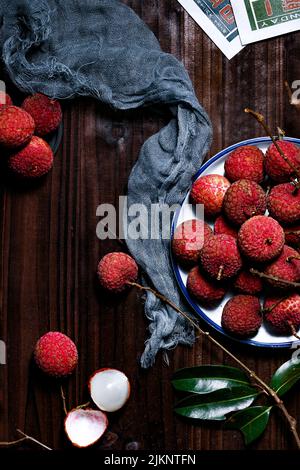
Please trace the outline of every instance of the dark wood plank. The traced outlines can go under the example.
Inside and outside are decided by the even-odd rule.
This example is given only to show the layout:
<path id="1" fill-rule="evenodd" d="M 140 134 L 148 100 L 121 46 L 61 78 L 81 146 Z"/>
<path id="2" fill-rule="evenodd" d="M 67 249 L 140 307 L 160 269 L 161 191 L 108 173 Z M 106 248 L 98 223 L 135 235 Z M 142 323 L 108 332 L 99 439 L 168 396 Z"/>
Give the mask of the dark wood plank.
<path id="1" fill-rule="evenodd" d="M 117 204 L 119 195 L 125 194 L 127 179 L 143 141 L 163 125 L 163 120 L 151 111 L 138 111 L 130 114 L 114 113 L 92 100 L 82 99 L 64 105 L 64 135 L 62 144 L 56 156 L 53 172 L 38 187 L 22 190 L 2 180 L 0 190 L 1 246 L 0 277 L 0 337 L 8 343 L 8 366 L 0 366 L 0 439 L 16 438 L 15 429 L 19 427 L 54 448 L 69 447 L 63 432 L 63 413 L 57 384 L 38 375 L 30 360 L 33 347 L 39 336 L 50 329 L 58 329 L 73 337 L 79 347 L 80 359 L 77 373 L 65 385 L 69 408 L 87 400 L 87 378 L 97 367 L 110 366 L 122 369 L 129 375 L 132 385 L 132 398 L 124 410 L 112 416 L 108 436 L 99 447 L 122 449 L 130 446 L 153 450 L 192 449 L 243 449 L 242 437 L 236 432 L 223 432 L 219 425 L 203 425 L 196 427 L 184 423 L 173 415 L 172 406 L 174 398 L 170 383 L 172 372 L 179 367 L 215 363 L 230 363 L 224 355 L 199 338 L 194 348 L 179 347 L 168 353 L 170 365 L 166 366 L 161 354 L 152 370 L 144 371 L 139 368 L 139 359 L 148 332 L 140 294 L 133 291 L 120 299 L 110 298 L 99 291 L 95 278 L 97 260 L 106 253 L 120 248 L 116 241 L 99 241 L 96 236 L 96 207 L 103 202 Z M 263 134 L 257 124 L 242 111 L 245 106 L 250 106 L 264 113 L 273 129 L 278 125 L 286 129 L 288 135 L 297 136 L 299 132 L 298 115 L 290 108 L 283 85 L 285 78 L 292 82 L 300 77 L 300 62 L 298 56 L 300 32 L 245 48 L 236 58 L 229 62 L 175 0 L 129 0 L 127 1 L 152 29 L 160 41 L 163 49 L 182 60 L 189 72 L 199 99 L 211 117 L 214 129 L 214 139 L 210 155 L 233 142 Z M 290 357 L 290 351 L 265 352 L 230 345 L 244 361 L 267 380 L 277 366 Z M 273 420 L 264 437 L 252 448 L 263 449 L 287 449 L 293 446 L 285 425 L 279 420 Z M 287 397 L 288 408 L 295 417 L 300 414 L 300 404 L 295 391 Z"/>

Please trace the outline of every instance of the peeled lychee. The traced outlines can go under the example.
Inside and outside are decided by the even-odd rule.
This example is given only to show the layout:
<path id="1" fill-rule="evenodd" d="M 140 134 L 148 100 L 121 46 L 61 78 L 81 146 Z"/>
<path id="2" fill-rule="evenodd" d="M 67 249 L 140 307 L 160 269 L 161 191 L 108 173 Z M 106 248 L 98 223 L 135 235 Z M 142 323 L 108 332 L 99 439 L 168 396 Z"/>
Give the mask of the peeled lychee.
<path id="1" fill-rule="evenodd" d="M 108 412 L 113 412 L 118 410 L 124 406 L 130 395 L 130 384 L 126 375 L 122 372 L 116 369 L 103 368 L 97 371 L 93 374 L 89 381 L 89 389 L 92 400 L 100 410 Z"/>
<path id="2" fill-rule="evenodd" d="M 219 280 L 224 280 L 235 276 L 242 266 L 242 260 L 237 246 L 237 242 L 235 238 L 229 235 L 222 234 L 220 235 L 214 235 L 210 237 L 205 242 L 200 254 L 200 259 L 203 269 L 213 278 Z"/>
<path id="3" fill-rule="evenodd" d="M 239 272 L 234 282 L 234 289 L 238 292 L 242 294 L 257 295 L 261 293 L 263 289 L 263 283 L 261 279 L 250 272 L 249 270 L 244 269 Z"/>
<path id="4" fill-rule="evenodd" d="M 33 179 L 41 177 L 48 173 L 52 169 L 54 156 L 51 148 L 47 142 L 34 135 L 28 144 L 20 150 L 9 157 L 8 164 L 10 169 L 18 176 L 27 179 Z"/>
<path id="5" fill-rule="evenodd" d="M 185 267 L 192 266 L 196 264 L 199 258 L 200 251 L 202 248 L 206 238 L 212 235 L 212 231 L 208 224 L 201 220 L 193 219 L 182 222 L 176 229 L 172 242 L 172 250 L 177 260 Z"/>
<path id="6" fill-rule="evenodd" d="M 273 187 L 270 192 L 267 203 L 270 215 L 281 223 L 286 224 L 292 224 L 298 222 L 300 219 L 300 191 L 295 189 L 294 185 L 290 183 L 284 183 Z"/>
<path id="7" fill-rule="evenodd" d="M 275 258 L 281 253 L 285 240 L 283 228 L 279 224 L 277 221 L 270 217 L 264 216 L 255 216 L 246 221 L 241 227 L 238 234 L 238 244 L 242 254 L 252 261 L 260 263 L 270 261 Z"/>
<path id="8" fill-rule="evenodd" d="M 266 153 L 265 158 L 265 169 L 267 174 L 275 181 L 280 183 L 289 181 L 294 174 L 294 170 L 284 159 L 280 154 L 273 143 L 269 147 Z M 300 150 L 293 142 L 282 140 L 277 142 L 279 147 L 281 148 L 285 155 L 294 166 L 300 171 Z"/>
<path id="9" fill-rule="evenodd" d="M 290 335 L 293 333 L 293 329 L 298 330 L 300 326 L 300 295 L 296 293 L 292 293 L 289 297 L 285 298 L 279 297 L 266 297 L 264 305 L 264 316 L 267 323 L 274 331 L 279 334 Z"/>
<path id="10" fill-rule="evenodd" d="M 224 211 L 229 221 L 238 226 L 240 225 L 248 219 L 256 215 L 262 215 L 265 213 L 267 205 L 266 195 L 262 188 L 258 184 L 253 181 L 242 179 L 233 183 L 226 193 L 224 198 L 223 205 Z"/>
<path id="11" fill-rule="evenodd" d="M 221 322 L 222 326 L 228 333 L 241 338 L 253 337 L 258 331 L 262 323 L 261 306 L 258 298 L 250 295 L 238 295 L 231 298 L 225 305 L 222 314 Z"/>
<path id="12" fill-rule="evenodd" d="M 13 104 L 11 97 L 9 95 L 2 91 L 0 91 L 0 109 L 3 106 L 9 106 Z"/>
<path id="13" fill-rule="evenodd" d="M 215 174 L 211 174 L 200 177 L 193 185 L 191 191 L 190 196 L 192 203 L 197 204 L 203 204 L 204 208 L 205 216 L 208 217 L 216 216 L 221 212 L 222 208 L 223 199 L 226 191 L 230 186 L 230 182 L 223 176 Z"/>
<path id="14" fill-rule="evenodd" d="M 234 182 L 241 179 L 245 179 L 253 181 L 257 183 L 261 183 L 264 179 L 264 154 L 257 146 L 243 146 L 236 149 L 230 153 L 225 162 L 224 169 L 225 167 L 225 174 L 230 182 Z"/>
<path id="15" fill-rule="evenodd" d="M 35 124 L 33 118 L 24 110 L 15 106 L 2 106 L 0 109 L 0 144 L 7 148 L 15 148 L 19 147 L 28 143 L 33 135 L 35 128 Z"/>
<path id="16" fill-rule="evenodd" d="M 134 259 L 130 256 L 121 252 L 115 252 L 105 255 L 98 264 L 98 276 L 101 286 L 112 293 L 121 293 L 128 287 L 130 282 L 134 282 L 137 280 L 138 272 L 138 267 Z"/>
<path id="17" fill-rule="evenodd" d="M 236 227 L 230 224 L 227 220 L 223 215 L 221 215 L 216 218 L 214 226 L 214 233 L 215 235 L 224 234 L 230 235 L 234 237 L 235 238 L 237 238 L 238 231 Z"/>
<path id="18" fill-rule="evenodd" d="M 35 133 L 40 136 L 44 136 L 52 132 L 57 129 L 62 119 L 62 112 L 60 103 L 56 99 L 52 99 L 40 93 L 37 93 L 32 96 L 27 97 L 22 104 L 22 108 L 30 114 L 34 120 L 36 127 Z"/>
<path id="19" fill-rule="evenodd" d="M 203 275 L 198 266 L 196 266 L 189 272 L 187 280 L 187 289 L 192 296 L 201 304 L 211 306 L 222 300 L 226 292 L 226 290 L 219 282 L 209 279 Z"/>
<path id="20" fill-rule="evenodd" d="M 277 277 L 286 281 L 295 282 L 300 282 L 300 259 L 294 259 L 293 257 L 299 258 L 299 253 L 295 250 L 289 246 L 285 245 L 281 253 L 271 264 L 267 266 L 264 272 L 268 275 L 272 276 Z M 266 283 L 267 282 L 274 287 L 286 289 L 288 286 L 284 283 L 270 279 L 266 279 Z"/>
<path id="21" fill-rule="evenodd" d="M 83 409 L 78 408 L 73 410 L 68 413 L 65 419 L 65 430 L 68 437 L 74 446 L 81 448 L 87 447 L 93 444 L 99 440 L 107 429 L 108 424 L 108 420 L 105 414 L 101 410 Z"/>
<path id="22" fill-rule="evenodd" d="M 59 378 L 60 377 L 64 377 L 70 375 L 74 370 L 78 362 L 78 354 L 76 346 L 72 340 L 67 336 L 59 332 L 48 332 L 39 339 L 35 347 L 34 356 L 35 361 L 39 368 L 47 375 Z"/>

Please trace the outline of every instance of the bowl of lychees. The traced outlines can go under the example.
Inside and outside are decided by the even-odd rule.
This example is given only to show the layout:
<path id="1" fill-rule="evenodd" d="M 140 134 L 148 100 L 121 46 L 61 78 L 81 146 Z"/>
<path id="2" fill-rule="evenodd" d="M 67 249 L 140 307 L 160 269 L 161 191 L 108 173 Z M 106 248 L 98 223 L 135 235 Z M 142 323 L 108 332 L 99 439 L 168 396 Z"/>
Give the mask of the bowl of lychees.
<path id="1" fill-rule="evenodd" d="M 189 192 L 174 217 L 172 229 L 171 254 L 175 276 L 188 303 L 201 318 L 221 333 L 233 339 L 250 345 L 264 347 L 292 347 L 300 343 L 300 139 L 282 136 L 278 139 L 263 137 L 243 141 L 224 149 L 204 164 L 195 176 Z"/>

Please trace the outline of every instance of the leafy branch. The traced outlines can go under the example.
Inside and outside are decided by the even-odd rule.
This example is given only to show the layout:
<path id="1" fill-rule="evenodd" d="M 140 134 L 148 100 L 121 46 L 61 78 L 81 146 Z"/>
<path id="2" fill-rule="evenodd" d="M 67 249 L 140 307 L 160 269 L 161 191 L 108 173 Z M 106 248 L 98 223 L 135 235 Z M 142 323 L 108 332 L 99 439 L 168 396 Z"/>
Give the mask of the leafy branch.
<path id="1" fill-rule="evenodd" d="M 212 377 L 208 375 L 206 382 L 206 388 L 201 388 L 201 375 L 199 378 L 199 371 L 205 369 L 198 368 L 198 373 L 193 378 L 197 383 L 198 389 L 184 390 L 198 395 L 195 397 L 187 397 L 176 409 L 176 413 L 195 419 L 223 419 L 227 413 L 245 408 L 253 410 L 248 408 L 258 395 L 263 391 L 279 409 L 291 432 L 298 449 L 300 449 L 300 438 L 297 430 L 295 418 L 290 415 L 283 402 L 280 397 L 300 378 L 300 361 L 291 360 L 281 366 L 275 373 L 269 385 L 229 350 L 220 343 L 208 332 L 203 330 L 199 325 L 197 321 L 193 319 L 185 312 L 165 296 L 151 287 L 143 286 L 137 283 L 131 282 L 129 284 L 143 291 L 150 292 L 166 304 L 171 307 L 191 324 L 200 335 L 206 338 L 221 350 L 245 371 L 249 379 L 245 381 L 238 387 L 233 387 L 233 380 L 229 380 L 228 375 L 221 377 L 222 388 L 220 385 L 220 378 L 217 380 L 219 387 L 212 385 Z M 258 407 L 260 409 L 247 413 L 246 418 L 254 419 L 262 428 L 262 423 L 264 423 L 270 412 Z M 239 369 L 230 368 L 234 375 L 241 378 Z M 183 380 L 179 373 L 174 379 L 176 389 L 176 380 Z M 211 368 L 216 367 L 221 367 L 222 374 L 225 366 L 202 366 Z M 208 394 L 209 397 L 207 402 L 207 397 L 201 400 L 201 394 Z M 209 381 L 211 389 L 207 392 L 207 381 Z M 195 411 L 191 410 L 193 399 Z M 216 407 L 219 409 L 219 413 L 214 412 Z M 241 414 L 235 418 L 241 420 Z M 250 386 L 252 381 L 256 388 Z M 246 433 L 247 426 L 242 430 Z M 223 401 L 221 407 L 219 400 Z M 190 369 L 182 369 L 185 371 Z"/>

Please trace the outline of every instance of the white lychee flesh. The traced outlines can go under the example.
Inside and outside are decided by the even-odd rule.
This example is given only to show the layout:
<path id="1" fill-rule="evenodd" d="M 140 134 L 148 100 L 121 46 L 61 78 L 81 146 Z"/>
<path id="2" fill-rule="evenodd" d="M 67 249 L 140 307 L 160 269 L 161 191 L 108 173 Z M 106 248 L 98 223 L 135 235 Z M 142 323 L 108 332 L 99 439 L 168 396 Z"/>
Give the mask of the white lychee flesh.
<path id="1" fill-rule="evenodd" d="M 68 437 L 74 446 L 79 447 L 87 447 L 93 444 L 100 439 L 106 430 L 108 425 L 108 421 L 106 415 L 99 410 L 85 409 L 76 409 L 69 412 L 65 420 L 65 430 Z"/>
<path id="2" fill-rule="evenodd" d="M 94 373 L 89 382 L 90 395 L 97 407 L 106 412 L 113 412 L 122 408 L 128 399 L 130 394 L 130 384 L 128 379 L 124 373 L 115 369 L 100 369 Z"/>

